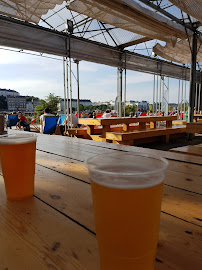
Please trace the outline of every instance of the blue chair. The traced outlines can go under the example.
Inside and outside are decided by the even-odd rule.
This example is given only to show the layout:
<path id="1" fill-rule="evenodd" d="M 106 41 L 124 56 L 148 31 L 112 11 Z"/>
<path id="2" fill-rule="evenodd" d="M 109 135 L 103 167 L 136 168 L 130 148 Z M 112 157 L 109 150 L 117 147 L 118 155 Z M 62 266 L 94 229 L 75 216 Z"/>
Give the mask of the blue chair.
<path id="1" fill-rule="evenodd" d="M 51 134 L 55 133 L 57 124 L 58 124 L 58 121 L 59 117 L 57 116 L 44 116 L 44 128 L 43 133 L 46 134 Z"/>
<path id="2" fill-rule="evenodd" d="M 7 126 L 11 128 L 12 126 L 16 126 L 16 125 L 18 121 L 18 115 L 8 115 L 8 121 Z"/>

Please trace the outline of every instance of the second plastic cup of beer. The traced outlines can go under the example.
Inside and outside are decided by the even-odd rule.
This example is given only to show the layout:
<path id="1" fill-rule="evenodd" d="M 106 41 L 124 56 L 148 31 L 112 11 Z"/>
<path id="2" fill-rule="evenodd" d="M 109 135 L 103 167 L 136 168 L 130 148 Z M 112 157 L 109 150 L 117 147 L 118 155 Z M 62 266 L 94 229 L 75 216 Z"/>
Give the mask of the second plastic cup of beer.
<path id="1" fill-rule="evenodd" d="M 89 170 L 91 182 L 94 210 L 96 230 L 100 259 L 100 270 L 154 270 L 155 257 L 158 240 L 160 217 L 164 172 L 167 166 L 167 161 L 164 159 L 139 153 L 115 151 L 111 153 L 101 154 L 88 159 L 86 165 Z"/>
<path id="2" fill-rule="evenodd" d="M 34 190 L 35 165 L 36 142 L 37 136 L 34 134 L 20 134 L 18 135 L 6 135 L 0 136 L 0 157 L 1 167 L 6 189 L 7 199 L 12 200 L 19 200 L 34 196 Z"/>

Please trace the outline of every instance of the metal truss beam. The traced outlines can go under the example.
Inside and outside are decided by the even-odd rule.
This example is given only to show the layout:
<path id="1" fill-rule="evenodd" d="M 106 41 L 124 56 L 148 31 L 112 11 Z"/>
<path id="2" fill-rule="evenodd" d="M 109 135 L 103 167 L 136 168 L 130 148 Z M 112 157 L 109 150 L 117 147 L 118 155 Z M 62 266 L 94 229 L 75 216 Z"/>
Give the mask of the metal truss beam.
<path id="1" fill-rule="evenodd" d="M 122 50 L 121 49 L 105 45 L 100 43 L 87 40 L 83 38 L 77 37 L 38 26 L 28 23 L 2 16 L 0 16 L 0 45 L 21 49 L 61 56 L 69 56 L 70 54 L 69 47 L 71 51 L 71 58 L 75 59 L 88 61 L 120 68 L 126 68 L 130 70 L 138 71 L 170 77 L 178 79 L 184 79 L 189 80 L 190 74 L 190 70 L 182 66 L 165 61 Z M 197 82 L 200 82 L 200 73 L 197 77 Z"/>
<path id="2" fill-rule="evenodd" d="M 127 47 L 139 44 L 145 42 L 152 40 L 151 38 L 144 37 L 133 41 L 132 41 L 122 44 L 119 46 L 122 50 L 123 49 Z"/>
<path id="3" fill-rule="evenodd" d="M 168 12 L 164 9 L 163 9 L 159 6 L 156 5 L 151 2 L 153 1 L 147 0 L 138 0 L 141 2 L 157 11 L 161 13 L 172 20 L 173 21 L 174 21 L 181 25 L 185 26 L 189 29 L 193 31 L 194 30 L 192 25 L 188 24 L 184 25 L 183 21 L 182 21 L 178 18 L 174 16 Z M 201 34 L 200 31 L 199 33 Z"/>

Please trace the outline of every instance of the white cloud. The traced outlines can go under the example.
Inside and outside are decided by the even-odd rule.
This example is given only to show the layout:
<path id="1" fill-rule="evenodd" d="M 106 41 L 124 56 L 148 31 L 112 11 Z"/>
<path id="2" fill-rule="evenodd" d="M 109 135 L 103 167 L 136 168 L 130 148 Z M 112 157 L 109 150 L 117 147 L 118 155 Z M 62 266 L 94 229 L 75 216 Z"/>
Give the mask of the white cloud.
<path id="1" fill-rule="evenodd" d="M 133 73 L 132 75 L 130 71 L 130 74 L 126 76 L 127 80 L 126 78 L 127 84 L 134 84 L 148 82 L 153 81 L 154 76 L 150 74 L 137 72 L 133 72 Z"/>

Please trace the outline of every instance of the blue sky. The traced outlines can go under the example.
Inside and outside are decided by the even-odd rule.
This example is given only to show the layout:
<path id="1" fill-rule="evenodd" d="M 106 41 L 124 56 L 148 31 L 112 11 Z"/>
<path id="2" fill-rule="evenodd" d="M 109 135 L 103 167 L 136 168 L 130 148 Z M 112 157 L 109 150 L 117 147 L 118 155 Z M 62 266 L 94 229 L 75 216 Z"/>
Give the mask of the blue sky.
<path id="1" fill-rule="evenodd" d="M 29 55 L 22 53 L 0 49 L 0 88 L 12 89 L 18 91 L 22 95 L 33 95 L 43 99 L 45 97 L 50 93 L 63 97 L 63 65 L 62 58 L 57 58 L 61 60 L 44 58 L 44 57 Z M 81 61 L 80 64 L 80 99 L 91 99 L 91 101 L 104 101 L 115 100 L 117 92 L 117 69 L 113 67 Z M 127 100 L 146 100 L 152 103 L 153 91 L 153 75 L 132 71 L 127 71 Z M 174 79 L 170 79 L 170 102 L 177 102 L 178 85 L 178 81 Z M 76 82 L 73 76 L 73 98 L 77 98 Z M 76 76 L 76 64 L 72 64 L 74 73 Z M 188 83 L 187 85 L 187 100 L 188 98 Z"/>

